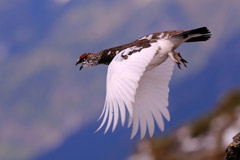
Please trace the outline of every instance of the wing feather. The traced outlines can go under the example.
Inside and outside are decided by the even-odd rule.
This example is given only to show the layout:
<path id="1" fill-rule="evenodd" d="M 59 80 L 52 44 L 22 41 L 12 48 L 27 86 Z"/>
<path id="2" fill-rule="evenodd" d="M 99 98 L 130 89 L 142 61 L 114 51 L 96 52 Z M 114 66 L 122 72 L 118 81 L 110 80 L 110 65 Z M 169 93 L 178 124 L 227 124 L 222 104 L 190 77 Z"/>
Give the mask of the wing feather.
<path id="1" fill-rule="evenodd" d="M 97 130 L 96 131 L 96 132 L 102 128 L 106 121 L 108 115 L 109 109 L 109 107 L 107 107 L 108 103 L 109 102 L 105 102 L 104 111 L 104 115 L 103 120 L 101 124 Z"/>
<path id="2" fill-rule="evenodd" d="M 160 112 L 155 110 L 151 110 L 154 118 L 158 126 L 161 130 L 162 131 L 164 131 L 164 124 L 162 116 Z"/>
<path id="3" fill-rule="evenodd" d="M 114 131 L 117 125 L 118 120 L 119 116 L 119 103 L 118 102 L 119 100 L 118 99 L 114 102 L 113 107 L 113 124 L 112 133 Z"/>
<path id="4" fill-rule="evenodd" d="M 120 97 L 117 99 L 118 101 L 120 113 L 122 126 L 124 125 L 126 117 L 126 113 L 125 104 L 123 100 L 127 98 L 126 94 L 122 88 L 118 86 L 119 84 L 117 83 L 118 88 L 120 89 L 115 91 L 117 92 L 117 93 Z"/>
<path id="5" fill-rule="evenodd" d="M 109 110 L 107 114 L 108 114 L 108 120 L 106 128 L 104 132 L 105 134 L 107 132 L 111 124 L 113 116 L 113 107 L 109 107 Z M 110 105 L 113 106 L 113 104 Z M 113 102 L 112 101 L 112 103 L 113 103 Z"/>
<path id="6" fill-rule="evenodd" d="M 142 107 L 144 106 L 141 106 L 141 110 L 139 112 L 139 116 L 140 122 L 139 120 L 140 124 L 140 131 L 141 139 L 145 136 L 146 132 L 146 121 L 147 123 L 145 113 Z"/>
<path id="7" fill-rule="evenodd" d="M 151 109 L 146 111 L 148 112 L 145 112 L 147 116 L 147 124 L 150 138 L 151 136 L 152 138 L 154 131 L 154 122 L 153 115 L 151 111 L 155 109 L 153 108 L 156 106 L 150 105 L 147 106 Z"/>
<path id="8" fill-rule="evenodd" d="M 135 113 L 136 116 L 132 117 L 131 118 L 130 122 L 131 120 L 131 124 L 127 126 L 129 126 L 130 127 L 132 123 L 134 124 L 132 129 L 131 138 L 129 139 L 132 139 L 137 133 L 139 125 L 139 119 L 138 115 L 139 117 L 138 109 Z"/>
<path id="9" fill-rule="evenodd" d="M 130 115 L 127 127 L 130 128 L 133 122 L 133 117 L 131 116 Z"/>

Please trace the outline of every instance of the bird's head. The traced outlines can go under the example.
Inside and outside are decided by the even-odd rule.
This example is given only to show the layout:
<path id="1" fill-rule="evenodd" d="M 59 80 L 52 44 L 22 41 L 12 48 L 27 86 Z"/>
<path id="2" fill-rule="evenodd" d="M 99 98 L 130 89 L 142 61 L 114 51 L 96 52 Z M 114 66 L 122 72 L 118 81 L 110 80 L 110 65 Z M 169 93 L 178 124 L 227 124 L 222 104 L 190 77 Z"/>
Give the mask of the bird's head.
<path id="1" fill-rule="evenodd" d="M 97 65 L 98 63 L 99 58 L 98 58 L 97 54 L 91 53 L 85 53 L 81 55 L 77 61 L 76 64 L 77 65 L 80 63 L 82 63 L 81 67 L 78 69 L 81 70 L 82 68 L 91 67 Z"/>

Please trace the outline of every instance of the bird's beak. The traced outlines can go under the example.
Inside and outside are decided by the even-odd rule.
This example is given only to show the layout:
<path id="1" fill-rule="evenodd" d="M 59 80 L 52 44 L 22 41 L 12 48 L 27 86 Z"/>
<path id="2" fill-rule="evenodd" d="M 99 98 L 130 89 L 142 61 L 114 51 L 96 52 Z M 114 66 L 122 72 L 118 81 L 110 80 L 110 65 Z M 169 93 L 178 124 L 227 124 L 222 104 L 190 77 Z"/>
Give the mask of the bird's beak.
<path id="1" fill-rule="evenodd" d="M 78 59 L 75 65 L 77 65 L 82 62 L 80 59 Z M 79 69 L 80 71 L 83 67 L 83 64 Z"/>
<path id="2" fill-rule="evenodd" d="M 79 65 L 77 64 L 81 63 L 80 59 L 78 59 L 75 65 Z"/>

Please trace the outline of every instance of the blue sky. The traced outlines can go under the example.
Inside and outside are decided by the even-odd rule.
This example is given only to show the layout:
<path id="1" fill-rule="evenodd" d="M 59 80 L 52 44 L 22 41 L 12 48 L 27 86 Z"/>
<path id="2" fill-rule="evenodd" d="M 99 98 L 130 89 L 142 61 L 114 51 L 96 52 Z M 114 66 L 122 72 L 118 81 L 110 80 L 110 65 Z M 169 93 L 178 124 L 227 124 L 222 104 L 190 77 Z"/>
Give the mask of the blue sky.
<path id="1" fill-rule="evenodd" d="M 139 0 L 107 1 L 47 0 L 38 1 L 24 0 L 11 0 L 7 1 L 0 1 L 0 110 L 0 159 L 38 159 L 45 160 L 52 156 L 61 159 L 63 152 L 68 156 L 72 150 L 76 158 L 91 155 L 89 159 L 100 157 L 100 159 L 110 159 L 111 155 L 116 156 L 120 159 L 125 159 L 139 139 L 138 137 L 130 141 L 130 129 L 118 127 L 115 133 L 109 133 L 105 135 L 101 132 L 93 134 L 98 125 L 97 119 L 103 106 L 105 95 L 105 82 L 107 66 L 100 66 L 79 72 L 74 63 L 83 52 L 94 52 L 117 45 L 130 42 L 146 34 L 165 30 L 180 29 L 189 29 L 204 26 L 209 27 L 213 34 L 211 40 L 206 43 L 186 44 L 178 49 L 189 62 L 189 68 L 181 71 L 175 68 L 174 75 L 170 85 L 170 101 L 171 121 L 165 123 L 168 130 L 209 110 L 211 105 L 215 103 L 225 92 L 239 85 L 239 75 L 232 73 L 237 71 L 239 56 L 239 38 L 240 20 L 236 17 L 239 13 L 239 1 L 235 0 L 226 1 L 208 0 L 197 1 L 179 0 L 175 1 Z M 184 95 L 184 101 L 180 101 L 179 94 Z M 199 109 L 194 110 L 192 104 L 196 104 Z M 83 148 L 88 148 L 94 151 L 89 153 Z M 228 64 L 223 60 L 232 60 Z M 156 135 L 163 134 L 158 131 Z M 108 150 L 112 151 L 108 156 Z M 223 66 L 227 69 L 218 68 Z"/>

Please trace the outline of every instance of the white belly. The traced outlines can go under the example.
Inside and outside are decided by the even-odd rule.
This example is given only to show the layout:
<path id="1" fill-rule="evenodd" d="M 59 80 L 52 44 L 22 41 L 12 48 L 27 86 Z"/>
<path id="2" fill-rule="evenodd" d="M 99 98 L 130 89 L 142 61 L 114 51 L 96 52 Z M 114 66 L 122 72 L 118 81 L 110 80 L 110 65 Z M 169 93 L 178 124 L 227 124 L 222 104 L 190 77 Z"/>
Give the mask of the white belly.
<path id="1" fill-rule="evenodd" d="M 147 67 L 146 70 L 147 71 L 152 69 L 164 62 L 168 57 L 168 53 L 174 50 L 175 48 L 174 49 L 174 44 L 170 42 L 172 41 L 162 39 L 157 42 L 159 45 L 159 49 L 158 51 L 153 58 Z"/>

